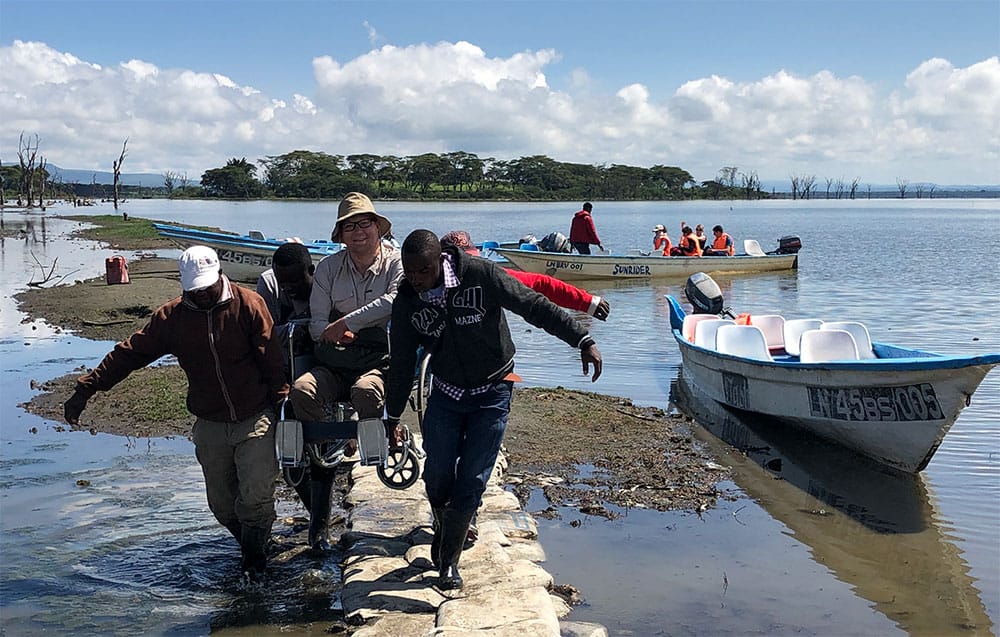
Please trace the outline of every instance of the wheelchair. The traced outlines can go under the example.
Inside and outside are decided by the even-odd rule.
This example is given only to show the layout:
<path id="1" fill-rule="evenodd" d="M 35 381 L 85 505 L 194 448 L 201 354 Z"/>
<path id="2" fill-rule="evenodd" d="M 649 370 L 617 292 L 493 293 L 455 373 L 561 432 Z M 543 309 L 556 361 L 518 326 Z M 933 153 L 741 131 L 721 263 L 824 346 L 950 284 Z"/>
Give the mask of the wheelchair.
<path id="1" fill-rule="evenodd" d="M 275 445 L 277 458 L 285 481 L 298 491 L 311 466 L 326 470 L 334 469 L 343 463 L 348 442 L 357 439 L 360 462 L 363 466 L 375 466 L 378 478 L 387 487 L 400 490 L 406 489 L 416 483 L 420 476 L 419 460 L 426 455 L 416 444 L 407 426 L 403 425 L 403 444 L 390 447 L 382 420 L 377 418 L 360 419 L 350 402 L 340 401 L 333 404 L 330 421 L 303 421 L 291 417 L 290 403 L 287 398 L 282 404 L 276 429 Z M 422 356 L 416 370 L 409 402 L 417 417 L 418 425 L 422 427 L 423 417 L 430 388 L 429 355 Z M 288 339 L 289 369 L 293 380 L 298 374 L 297 369 L 304 366 L 306 357 L 296 356 L 293 344 L 296 330 L 305 329 L 309 321 L 303 319 L 289 322 Z"/>

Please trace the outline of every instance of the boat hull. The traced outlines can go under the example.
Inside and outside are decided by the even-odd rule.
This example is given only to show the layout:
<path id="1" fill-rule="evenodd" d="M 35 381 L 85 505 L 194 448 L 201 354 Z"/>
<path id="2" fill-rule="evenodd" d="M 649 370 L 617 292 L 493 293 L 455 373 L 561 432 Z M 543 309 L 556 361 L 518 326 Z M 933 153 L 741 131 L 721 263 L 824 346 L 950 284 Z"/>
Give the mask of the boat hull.
<path id="1" fill-rule="evenodd" d="M 876 344 L 889 357 L 856 361 L 805 363 L 790 361 L 759 361 L 729 355 L 697 346 L 682 337 L 675 313 L 682 310 L 670 296 L 672 329 L 681 353 L 685 375 L 704 393 L 718 402 L 738 410 L 776 418 L 861 453 L 898 470 L 913 473 L 923 470 L 987 373 L 1000 362 L 1000 355 L 952 357 Z"/>
<path id="2" fill-rule="evenodd" d="M 685 277 L 698 272 L 717 274 L 734 274 L 788 270 L 797 268 L 798 254 L 790 254 L 755 256 L 741 255 L 730 257 L 680 257 L 613 255 L 585 255 L 500 248 L 494 250 L 521 270 L 549 275 L 561 280 L 627 279 Z"/>
<path id="3" fill-rule="evenodd" d="M 256 280 L 262 272 L 271 267 L 274 251 L 285 242 L 280 240 L 227 234 L 162 224 L 154 224 L 160 235 L 170 239 L 183 249 L 198 245 L 204 245 L 213 248 L 218 255 L 224 273 L 233 280 L 252 282 Z M 315 265 L 326 256 L 341 250 L 341 244 L 323 241 L 306 244 Z"/>

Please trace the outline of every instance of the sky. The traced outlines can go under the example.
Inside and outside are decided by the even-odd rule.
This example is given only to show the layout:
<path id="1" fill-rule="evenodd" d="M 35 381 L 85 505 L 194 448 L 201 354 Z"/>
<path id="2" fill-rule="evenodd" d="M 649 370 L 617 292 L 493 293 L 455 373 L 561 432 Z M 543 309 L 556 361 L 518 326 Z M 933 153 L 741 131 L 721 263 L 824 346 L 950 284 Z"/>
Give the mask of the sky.
<path id="1" fill-rule="evenodd" d="M 0 0 L 0 162 L 16 165 L 19 134 L 40 138 L 39 156 L 62 168 L 109 171 L 128 137 L 124 172 L 179 173 L 194 178 L 234 157 L 254 161 L 300 149 L 345 155 L 364 153 L 402 156 L 463 151 L 501 160 L 544 154 L 558 161 L 598 165 L 678 166 L 698 180 L 714 179 L 724 165 L 766 181 L 787 180 L 793 175 L 869 183 L 1000 184 L 1000 0 L 673 0 L 358 2 L 219 0 Z"/>

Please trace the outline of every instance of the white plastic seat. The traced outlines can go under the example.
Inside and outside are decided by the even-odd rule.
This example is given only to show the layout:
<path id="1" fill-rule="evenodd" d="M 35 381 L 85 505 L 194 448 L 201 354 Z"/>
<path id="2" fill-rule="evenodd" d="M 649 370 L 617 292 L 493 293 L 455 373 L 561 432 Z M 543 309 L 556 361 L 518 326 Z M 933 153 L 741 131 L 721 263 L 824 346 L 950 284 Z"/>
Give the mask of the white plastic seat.
<path id="1" fill-rule="evenodd" d="M 700 321 L 695 326 L 695 332 L 694 345 L 709 349 L 716 349 L 717 335 L 718 329 L 725 325 L 735 325 L 735 321 L 728 319 L 721 319 L 717 318 L 713 321 Z"/>
<path id="2" fill-rule="evenodd" d="M 850 360 L 859 360 L 857 348 L 853 337 L 850 332 L 843 330 L 821 329 L 803 331 L 800 341 L 800 362 L 809 363 Z"/>
<path id="3" fill-rule="evenodd" d="M 712 314 L 686 314 L 683 320 L 682 329 L 682 337 L 691 342 L 695 342 L 695 332 L 696 324 L 702 321 L 715 319 L 718 320 L 719 316 Z"/>
<path id="4" fill-rule="evenodd" d="M 859 322 L 853 321 L 834 321 L 823 323 L 820 328 L 822 330 L 843 330 L 849 332 L 853 337 L 857 347 L 859 358 L 864 359 L 878 358 L 873 351 L 870 335 L 865 325 Z"/>
<path id="5" fill-rule="evenodd" d="M 744 239 L 744 250 L 747 255 L 754 256 L 765 256 L 765 253 L 761 247 L 758 241 L 753 239 Z"/>
<path id="6" fill-rule="evenodd" d="M 753 325 L 725 325 L 718 328 L 716 339 L 717 350 L 721 353 L 758 360 L 771 360 L 763 332 L 757 327 Z"/>
<path id="7" fill-rule="evenodd" d="M 783 329 L 784 346 L 786 353 L 792 356 L 800 356 L 800 340 L 802 333 L 808 330 L 820 329 L 823 321 L 819 319 L 790 319 L 785 321 Z"/>
<path id="8" fill-rule="evenodd" d="M 773 352 L 784 349 L 784 326 L 785 320 L 783 316 L 779 315 L 751 315 L 750 321 L 752 325 L 760 328 L 764 334 L 766 343 L 769 350 Z"/>

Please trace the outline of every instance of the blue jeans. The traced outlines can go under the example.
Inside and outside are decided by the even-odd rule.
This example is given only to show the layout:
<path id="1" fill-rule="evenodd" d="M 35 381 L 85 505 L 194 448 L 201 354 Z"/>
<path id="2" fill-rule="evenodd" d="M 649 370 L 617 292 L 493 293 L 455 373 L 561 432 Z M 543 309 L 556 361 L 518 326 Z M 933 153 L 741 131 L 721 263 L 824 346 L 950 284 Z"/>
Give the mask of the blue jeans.
<path id="1" fill-rule="evenodd" d="M 507 423 L 511 400 L 513 382 L 500 381 L 483 394 L 472 396 L 467 393 L 457 402 L 440 391 L 431 392 L 423 422 L 423 444 L 426 455 L 423 477 L 429 502 L 433 508 L 449 507 L 455 511 L 471 512 L 477 509 L 496 461 Z"/>

